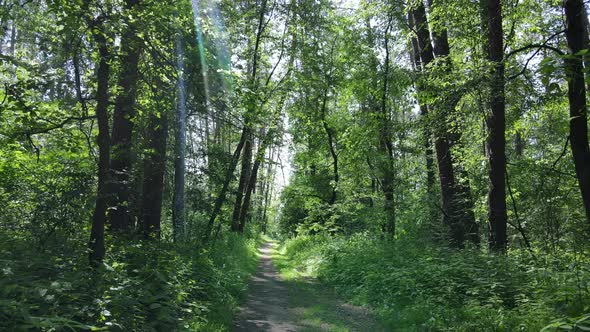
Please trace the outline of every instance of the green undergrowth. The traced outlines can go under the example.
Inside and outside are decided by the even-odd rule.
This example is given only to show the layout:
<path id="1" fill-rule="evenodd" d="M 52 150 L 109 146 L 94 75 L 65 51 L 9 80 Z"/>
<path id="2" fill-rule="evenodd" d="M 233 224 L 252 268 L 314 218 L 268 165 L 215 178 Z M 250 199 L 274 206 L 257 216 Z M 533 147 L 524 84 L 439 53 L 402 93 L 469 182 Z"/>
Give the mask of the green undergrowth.
<path id="1" fill-rule="evenodd" d="M 550 255 L 538 253 L 532 254 L 514 250 L 505 256 L 488 254 L 478 250 L 451 250 L 413 240 L 397 240 L 393 243 L 358 235 L 349 237 L 315 236 L 299 237 L 287 240 L 279 250 L 280 254 L 274 259 L 277 266 L 286 277 L 316 277 L 324 283 L 332 287 L 344 298 L 355 304 L 371 306 L 391 331 L 540 331 L 590 331 L 590 318 L 587 314 L 590 308 L 590 261 L 581 254 L 562 253 Z"/>
<path id="2" fill-rule="evenodd" d="M 259 240 L 230 235 L 218 241 L 207 250 L 187 244 L 181 246 L 163 242 L 139 241 L 111 248 L 102 266 L 96 270 L 89 269 L 83 248 L 84 243 L 75 241 L 48 243 L 42 249 L 35 243 L 0 233 L 0 331 L 86 331 L 91 330 L 124 331 L 221 331 L 229 329 L 232 315 L 251 275 L 254 271 L 258 260 L 257 251 Z"/>
<path id="3" fill-rule="evenodd" d="M 366 315 L 361 307 L 361 313 L 355 311 L 355 308 L 341 306 L 342 302 L 331 287 L 316 280 L 311 272 L 304 269 L 300 270 L 290 259 L 293 255 L 285 255 L 284 246 L 272 251 L 272 257 L 273 263 L 280 272 L 287 289 L 291 306 L 299 308 L 297 320 L 301 327 L 301 331 L 331 331 L 335 332 L 362 331 L 378 332 L 388 330 L 383 327 L 370 315 Z M 305 264 L 309 267 L 314 264 Z"/>

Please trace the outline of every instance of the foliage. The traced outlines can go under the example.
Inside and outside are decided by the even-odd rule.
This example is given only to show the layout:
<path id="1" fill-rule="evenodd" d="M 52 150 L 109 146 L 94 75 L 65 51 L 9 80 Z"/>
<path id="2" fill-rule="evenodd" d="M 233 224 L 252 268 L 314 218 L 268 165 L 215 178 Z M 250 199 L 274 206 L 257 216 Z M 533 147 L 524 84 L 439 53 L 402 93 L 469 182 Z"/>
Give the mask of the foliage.
<path id="1" fill-rule="evenodd" d="M 511 250 L 507 256 L 487 254 L 477 250 L 458 251 L 431 245 L 418 239 L 406 239 L 393 242 L 379 240 L 367 235 L 358 234 L 351 237 L 319 235 L 313 236 L 302 236 L 286 241 L 282 250 L 288 258 L 282 269 L 303 271 L 322 280 L 333 287 L 344 297 L 356 303 L 371 305 L 394 330 L 469 331 L 538 331 L 547 326 L 547 331 L 558 330 L 567 327 L 572 328 L 575 321 L 581 330 L 586 316 L 578 317 L 590 309 L 590 295 L 587 286 L 590 281 L 587 254 L 562 252 L 554 254 L 546 254 L 539 252 L 532 254 L 522 250 Z M 553 324 L 553 319 L 561 319 Z"/>
<path id="2" fill-rule="evenodd" d="M 226 313 L 232 313 L 236 306 L 237 300 L 245 290 L 247 281 L 257 262 L 256 251 L 258 241 L 235 236 L 229 236 L 216 242 L 210 251 L 196 250 L 192 246 L 144 241 L 112 251 L 98 272 L 89 268 L 82 241 L 67 240 L 53 243 L 46 249 L 41 249 L 26 239 L 16 239 L 3 233 L 1 246 L 2 264 L 0 283 L 0 329 L 10 331 L 33 330 L 45 331 L 58 330 L 160 331 L 164 330 L 187 331 L 215 331 L 226 330 L 231 323 Z"/>

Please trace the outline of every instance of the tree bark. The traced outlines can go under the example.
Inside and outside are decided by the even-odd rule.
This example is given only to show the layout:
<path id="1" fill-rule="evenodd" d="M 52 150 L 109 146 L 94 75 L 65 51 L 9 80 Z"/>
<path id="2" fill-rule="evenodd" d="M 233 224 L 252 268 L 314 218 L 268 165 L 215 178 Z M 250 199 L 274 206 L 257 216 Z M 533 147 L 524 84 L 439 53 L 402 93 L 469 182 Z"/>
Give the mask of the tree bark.
<path id="1" fill-rule="evenodd" d="M 449 96 L 443 96 L 443 103 L 436 105 L 434 109 L 437 123 L 434 142 L 437 159 L 441 192 L 443 223 L 449 227 L 451 241 L 453 245 L 460 248 L 464 246 L 466 234 L 472 234 L 468 238 L 475 243 L 479 243 L 479 238 L 473 230 L 476 226 L 473 215 L 471 199 L 468 188 L 459 184 L 456 178 L 456 171 L 453 164 L 452 141 L 446 123 L 449 110 L 453 109 L 455 104 Z M 434 32 L 432 44 L 425 9 L 423 2 L 419 2 L 412 11 L 413 19 L 417 35 L 417 39 L 422 65 L 424 69 L 433 61 L 435 55 L 444 61 L 449 55 L 449 48 L 445 30 Z M 452 139 L 458 140 L 456 133 Z"/>
<path id="2" fill-rule="evenodd" d="M 149 155 L 144 161 L 144 179 L 142 197 L 142 231 L 145 238 L 160 238 L 162 203 L 164 184 L 164 180 L 166 161 L 166 150 L 168 130 L 168 118 L 167 111 L 161 110 L 159 115 L 154 113 L 150 115 L 148 134 L 148 142 L 147 147 L 149 151 Z"/>
<path id="3" fill-rule="evenodd" d="M 489 242 L 490 249 L 497 251 L 505 251 L 507 247 L 507 223 L 506 190 L 506 163 L 505 148 L 506 144 L 505 133 L 505 92 L 504 61 L 501 0 L 487 0 L 489 61 L 494 65 L 490 85 L 490 105 L 491 113 L 486 120 L 488 130 L 489 162 L 489 173 L 490 189 L 488 199 L 490 231 Z"/>
<path id="4" fill-rule="evenodd" d="M 469 178 L 465 170 L 460 163 L 453 159 L 452 148 L 458 144 L 460 144 L 461 134 L 458 129 L 449 130 L 446 125 L 446 120 L 452 112 L 453 113 L 459 98 L 452 90 L 443 96 L 443 102 L 441 106 L 443 121 L 444 134 L 446 138 L 448 146 L 448 160 L 451 164 L 454 179 L 452 184 L 454 192 L 453 202 L 455 215 L 452 216 L 452 231 L 456 234 L 455 241 L 458 246 L 462 247 L 465 240 L 469 241 L 478 247 L 480 240 L 479 233 L 479 228 L 475 220 L 474 209 L 469 182 Z M 445 28 L 439 29 L 432 29 L 432 35 L 433 51 L 436 59 L 442 61 L 446 74 L 452 74 L 452 64 L 450 58 L 450 48 L 448 40 L 448 34 Z M 430 9 L 434 6 L 433 0 L 427 0 Z"/>
<path id="5" fill-rule="evenodd" d="M 107 219 L 107 212 L 109 197 L 108 189 L 110 176 L 110 147 L 108 107 L 109 103 L 108 87 L 110 72 L 110 53 L 108 47 L 106 38 L 101 31 L 95 31 L 93 28 L 93 36 L 98 47 L 100 59 L 97 69 L 96 113 L 98 125 L 98 136 L 97 141 L 99 150 L 98 171 L 98 184 L 97 195 L 93 214 L 91 232 L 89 243 L 89 260 L 91 265 L 96 267 L 101 263 L 104 257 L 105 253 L 104 232 Z"/>
<path id="6" fill-rule="evenodd" d="M 334 142 L 334 136 L 333 129 L 329 127 L 329 126 L 326 120 L 327 96 L 327 89 L 325 90 L 320 111 L 320 114 L 323 127 L 326 133 L 328 139 L 328 143 L 330 154 L 332 158 L 333 175 L 333 179 L 334 183 L 332 186 L 332 193 L 328 202 L 331 206 L 336 202 L 339 179 L 338 159 L 338 155 L 335 149 Z"/>
<path id="7" fill-rule="evenodd" d="M 386 222 L 385 227 L 387 235 L 391 239 L 395 238 L 396 217 L 395 212 L 394 189 L 394 161 L 391 128 L 391 121 L 389 111 L 387 105 L 387 100 L 389 88 L 390 53 L 389 48 L 389 33 L 393 18 L 389 16 L 387 26 L 384 33 L 384 39 L 385 57 L 383 67 L 383 80 L 380 110 L 381 122 L 380 135 L 379 139 L 380 161 L 382 176 L 381 182 L 384 195 L 384 210 L 386 217 Z"/>
<path id="8" fill-rule="evenodd" d="M 264 202 L 262 208 L 262 219 L 261 217 L 262 224 L 262 228 L 263 234 L 267 234 L 268 217 L 267 215 L 270 204 L 270 200 L 272 199 L 272 191 L 274 187 L 272 180 L 274 179 L 274 173 L 273 171 L 275 162 L 274 159 L 275 154 L 281 147 L 276 146 L 272 150 L 270 154 L 270 162 L 267 167 L 266 174 L 266 183 L 264 193 Z"/>
<path id="9" fill-rule="evenodd" d="M 263 141 L 258 150 L 254 161 L 245 192 L 243 203 L 240 210 L 239 217 L 239 221 L 238 232 L 243 233 L 247 219 L 251 201 L 251 197 L 255 187 L 256 186 L 258 171 L 263 160 L 265 153 L 266 149 L 269 145 L 272 140 L 274 131 L 271 128 L 264 138 Z"/>
<path id="10" fill-rule="evenodd" d="M 242 132 L 240 139 L 236 148 L 233 153 L 231 161 L 226 173 L 224 182 L 220 191 L 215 201 L 214 207 L 211 213 L 204 236 L 204 242 L 207 242 L 210 236 L 214 226 L 216 220 L 220 212 L 226 197 L 229 186 L 235 170 L 237 166 L 244 145 L 246 140 L 247 132 L 243 131 Z"/>
<path id="11" fill-rule="evenodd" d="M 252 156 L 253 152 L 252 135 L 250 127 L 247 124 L 244 129 L 247 133 L 247 137 L 244 146 L 244 150 L 242 158 L 241 171 L 239 180 L 238 189 L 236 193 L 236 200 L 234 204 L 234 208 L 232 216 L 231 230 L 235 232 L 240 231 L 240 214 L 242 207 L 243 199 L 246 194 L 246 192 L 251 175 L 253 173 L 252 166 Z"/>
<path id="12" fill-rule="evenodd" d="M 186 95 L 184 77 L 184 54 L 182 46 L 181 34 L 179 33 L 176 43 L 177 57 L 177 64 L 178 78 L 177 87 L 178 93 L 177 98 L 176 131 L 174 169 L 175 167 L 174 184 L 173 207 L 173 237 L 175 242 L 181 241 L 185 232 L 185 172 L 186 168 L 185 164 L 186 144 Z"/>
<path id="13" fill-rule="evenodd" d="M 430 200 L 434 200 L 435 194 L 434 188 L 435 182 L 434 155 L 432 144 L 432 133 L 427 123 L 424 123 L 423 134 L 425 153 L 427 180 L 427 192 Z M 411 56 L 415 71 L 418 73 L 425 71 L 420 56 L 420 49 L 417 38 L 413 37 L 411 40 L 412 51 Z M 422 120 L 428 120 L 428 105 L 419 101 L 418 97 L 418 101 L 420 109 L 420 113 Z M 408 13 L 408 20 L 410 27 L 416 28 L 411 13 Z M 424 87 L 418 82 L 416 85 L 417 92 L 423 91 Z M 436 216 L 436 212 L 434 210 L 430 212 L 432 216 Z"/>
<path id="14" fill-rule="evenodd" d="M 247 187 L 252 173 L 252 159 L 253 149 L 252 136 L 253 132 L 252 125 L 252 118 L 256 109 L 258 101 L 256 94 L 258 87 L 258 78 L 257 74 L 258 68 L 258 54 L 264 28 L 264 19 L 266 12 L 267 0 L 263 0 L 261 5 L 256 33 L 254 46 L 250 79 L 250 84 L 252 92 L 248 100 L 247 111 L 245 118 L 244 132 L 247 133 L 242 160 L 241 171 L 236 199 L 232 216 L 231 231 L 240 231 L 240 215 L 243 203 L 243 198 L 246 194 Z"/>
<path id="15" fill-rule="evenodd" d="M 120 92 L 115 101 L 111 146 L 112 150 L 111 160 L 112 192 L 112 211 L 109 216 L 111 229 L 116 232 L 129 232 L 133 225 L 129 208 L 130 191 L 129 186 L 132 167 L 132 137 L 135 114 L 135 105 L 139 75 L 138 64 L 143 49 L 142 44 L 137 35 L 137 28 L 135 23 L 129 22 L 128 27 L 121 39 L 121 59 L 122 67 L 118 82 Z M 127 10 L 131 10 L 140 0 L 127 0 L 125 6 Z"/>
<path id="16" fill-rule="evenodd" d="M 590 223 L 590 151 L 588 139 L 586 92 L 584 72 L 584 56 L 578 54 L 583 50 L 587 49 L 588 45 L 586 44 L 585 39 L 587 28 L 585 24 L 584 17 L 586 14 L 582 0 L 564 0 L 564 7 L 566 18 L 566 37 L 571 56 L 565 59 L 568 78 L 568 93 L 570 117 L 570 145 L 573 157 L 576 174 L 581 192 L 583 204 L 585 209 L 587 222 Z"/>

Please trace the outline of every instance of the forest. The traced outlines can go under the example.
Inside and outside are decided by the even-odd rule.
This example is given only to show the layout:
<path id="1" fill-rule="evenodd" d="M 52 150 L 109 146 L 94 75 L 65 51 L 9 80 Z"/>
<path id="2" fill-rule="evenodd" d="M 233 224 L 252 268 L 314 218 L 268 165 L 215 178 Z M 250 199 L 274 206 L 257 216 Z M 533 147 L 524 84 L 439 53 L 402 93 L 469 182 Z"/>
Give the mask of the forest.
<path id="1" fill-rule="evenodd" d="M 0 331 L 590 331 L 590 151 L 587 110 L 590 87 L 590 25 L 586 0 L 0 0 Z"/>

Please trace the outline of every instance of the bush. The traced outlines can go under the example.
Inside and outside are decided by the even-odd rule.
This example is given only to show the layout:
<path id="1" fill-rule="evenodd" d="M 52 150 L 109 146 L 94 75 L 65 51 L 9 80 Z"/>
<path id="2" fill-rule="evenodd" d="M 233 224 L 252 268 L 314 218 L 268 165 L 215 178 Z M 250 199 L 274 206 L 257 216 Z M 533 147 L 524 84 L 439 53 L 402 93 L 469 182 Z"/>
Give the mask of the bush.
<path id="1" fill-rule="evenodd" d="M 0 330 L 11 331 L 34 330 L 42 331 L 61 330 L 157 331 L 164 330 L 183 331 L 218 331 L 227 329 L 239 296 L 244 292 L 249 276 L 255 270 L 257 241 L 233 235 L 218 241 L 209 251 L 197 250 L 189 244 L 182 246 L 161 242 L 139 241 L 127 246 L 113 246 L 102 267 L 95 271 L 88 268 L 85 254 L 81 243 L 67 242 L 58 250 L 47 249 L 40 251 L 27 240 L 1 234 L 0 248 L 2 265 L 0 283 Z"/>
<path id="2" fill-rule="evenodd" d="M 362 235 L 349 237 L 303 236 L 287 241 L 283 250 L 290 264 L 282 267 L 309 271 L 333 287 L 346 298 L 358 304 L 370 304 L 394 330 L 463 331 L 539 331 L 556 319 L 555 325 L 567 321 L 567 317 L 576 317 L 589 310 L 590 298 L 588 287 L 590 280 L 590 262 L 583 255 L 567 254 L 552 255 L 536 253 L 532 255 L 521 251 L 511 251 L 507 256 L 493 255 L 476 250 L 454 250 L 427 245 L 415 240 L 398 240 L 392 243 Z"/>

